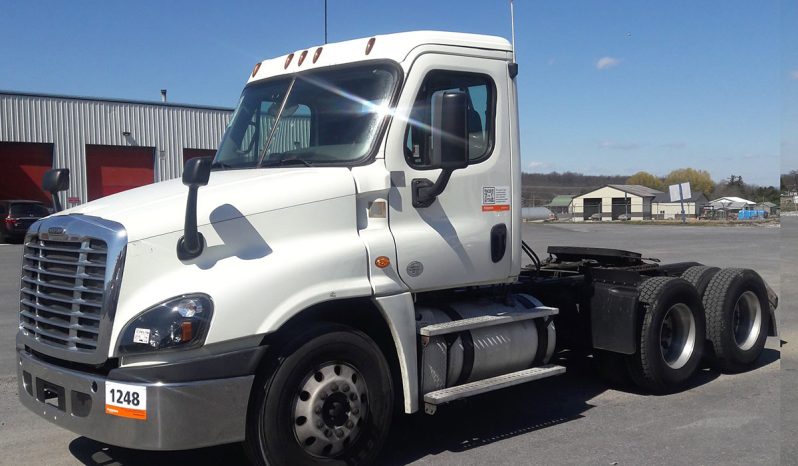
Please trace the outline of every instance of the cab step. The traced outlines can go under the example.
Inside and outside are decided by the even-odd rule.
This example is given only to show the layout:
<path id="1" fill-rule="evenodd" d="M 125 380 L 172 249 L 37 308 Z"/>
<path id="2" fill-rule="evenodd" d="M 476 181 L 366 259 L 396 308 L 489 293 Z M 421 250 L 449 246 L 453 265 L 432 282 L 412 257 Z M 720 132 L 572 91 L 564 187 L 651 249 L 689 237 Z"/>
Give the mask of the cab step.
<path id="1" fill-rule="evenodd" d="M 558 375 L 565 373 L 566 367 L 550 364 L 501 375 L 486 379 L 447 388 L 424 394 L 425 410 L 426 414 L 435 414 L 438 405 L 459 399 L 536 380 Z"/>
<path id="2" fill-rule="evenodd" d="M 493 315 L 487 315 L 430 325 L 419 328 L 418 332 L 421 336 L 425 336 L 429 337 L 454 333 L 485 327 L 504 324 L 519 321 L 544 317 L 557 314 L 558 308 L 539 306 L 524 312 L 510 312 Z"/>

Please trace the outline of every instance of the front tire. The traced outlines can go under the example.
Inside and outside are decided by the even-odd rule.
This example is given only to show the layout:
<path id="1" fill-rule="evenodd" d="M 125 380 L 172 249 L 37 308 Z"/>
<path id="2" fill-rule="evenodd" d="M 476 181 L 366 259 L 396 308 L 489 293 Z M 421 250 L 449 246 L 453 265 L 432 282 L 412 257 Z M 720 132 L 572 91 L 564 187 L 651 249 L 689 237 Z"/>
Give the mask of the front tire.
<path id="1" fill-rule="evenodd" d="M 653 392 L 666 392 L 680 388 L 695 372 L 702 358 L 705 330 L 705 319 L 701 301 L 695 288 L 690 283 L 680 278 L 666 277 L 653 277 L 640 284 L 639 299 L 644 311 L 640 328 L 637 353 L 627 357 L 627 366 L 632 380 L 640 387 Z"/>
<path id="2" fill-rule="evenodd" d="M 708 353 L 714 365 L 725 372 L 739 372 L 747 369 L 761 354 L 764 348 L 770 323 L 770 314 L 766 288 L 764 282 L 757 273 L 749 269 L 723 269 L 710 281 L 703 298 L 703 303 L 706 310 L 707 327 Z"/>
<path id="3" fill-rule="evenodd" d="M 249 409 L 245 447 L 254 464 L 263 465 L 305 464 L 310 465 L 370 464 L 374 462 L 387 436 L 393 412 L 394 393 L 389 366 L 379 347 L 364 333 L 342 325 L 321 324 L 299 335 L 289 344 L 277 367 L 267 377 L 264 373 L 256 381 Z"/>

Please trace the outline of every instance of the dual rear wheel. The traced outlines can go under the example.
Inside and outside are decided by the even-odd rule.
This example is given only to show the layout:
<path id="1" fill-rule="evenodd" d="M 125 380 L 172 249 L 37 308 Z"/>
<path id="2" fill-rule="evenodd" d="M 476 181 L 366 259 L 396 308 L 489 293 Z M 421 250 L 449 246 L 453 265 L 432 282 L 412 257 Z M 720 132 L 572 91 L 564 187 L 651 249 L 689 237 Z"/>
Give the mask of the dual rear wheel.
<path id="1" fill-rule="evenodd" d="M 653 392 L 666 392 L 680 389 L 696 371 L 704 356 L 714 367 L 727 372 L 739 372 L 749 367 L 762 354 L 770 323 L 770 317 L 766 286 L 757 272 L 746 269 L 719 269 L 715 267 L 697 266 L 688 268 L 680 277 L 653 277 L 641 283 L 639 290 L 639 299 L 642 310 L 638 336 L 638 351 L 632 355 L 623 355 L 599 351 L 595 353 L 599 369 L 611 382 L 622 385 L 631 380 L 635 385 Z"/>

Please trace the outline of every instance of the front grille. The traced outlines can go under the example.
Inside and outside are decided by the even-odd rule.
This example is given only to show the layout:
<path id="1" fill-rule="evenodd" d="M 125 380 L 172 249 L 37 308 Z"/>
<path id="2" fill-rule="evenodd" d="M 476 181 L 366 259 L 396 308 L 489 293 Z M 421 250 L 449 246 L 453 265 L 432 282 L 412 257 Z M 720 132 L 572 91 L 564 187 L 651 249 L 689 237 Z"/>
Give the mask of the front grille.
<path id="1" fill-rule="evenodd" d="M 71 240 L 51 240 L 33 236 L 25 243 L 21 283 L 20 310 L 20 326 L 24 334 L 42 343 L 72 351 L 92 353 L 97 350 L 100 340 L 100 330 L 106 286 L 106 269 L 108 265 L 108 246 L 105 241 L 94 238 L 82 238 Z"/>

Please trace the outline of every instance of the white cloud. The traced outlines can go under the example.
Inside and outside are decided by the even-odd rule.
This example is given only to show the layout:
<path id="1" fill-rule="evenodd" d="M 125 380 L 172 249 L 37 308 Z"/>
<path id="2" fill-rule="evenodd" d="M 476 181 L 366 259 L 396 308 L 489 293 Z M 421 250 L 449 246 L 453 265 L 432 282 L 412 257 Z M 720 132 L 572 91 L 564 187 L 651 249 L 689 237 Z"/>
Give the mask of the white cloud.
<path id="1" fill-rule="evenodd" d="M 639 149 L 641 146 L 641 144 L 634 142 L 621 142 L 609 140 L 605 140 L 600 142 L 599 143 L 599 148 L 603 149 L 612 150 L 616 150 L 627 151 Z"/>
<path id="2" fill-rule="evenodd" d="M 604 70 L 612 68 L 620 64 L 621 63 L 621 59 L 609 56 L 605 56 L 597 60 L 595 65 L 597 70 Z"/>
<path id="3" fill-rule="evenodd" d="M 790 71 L 790 78 L 793 80 L 798 80 L 798 69 L 797 69 Z"/>

